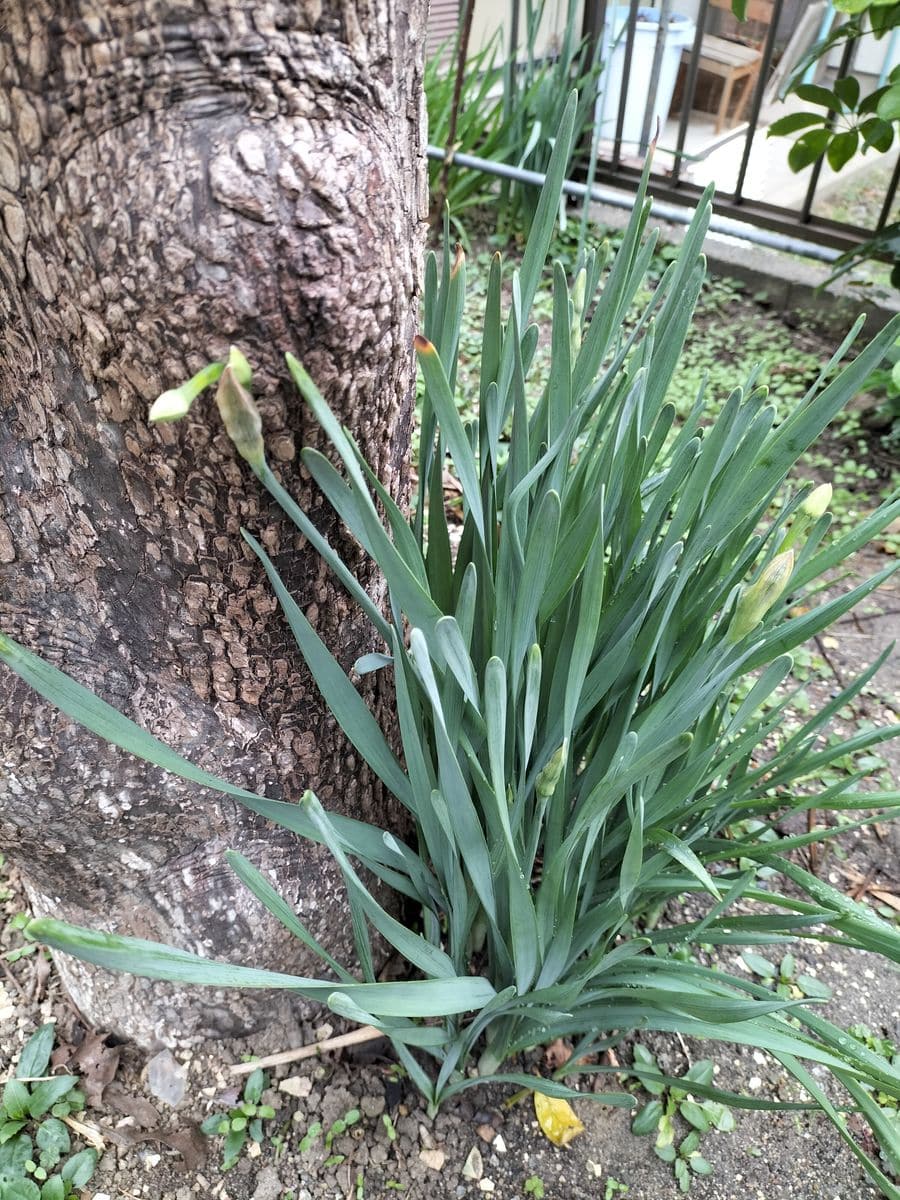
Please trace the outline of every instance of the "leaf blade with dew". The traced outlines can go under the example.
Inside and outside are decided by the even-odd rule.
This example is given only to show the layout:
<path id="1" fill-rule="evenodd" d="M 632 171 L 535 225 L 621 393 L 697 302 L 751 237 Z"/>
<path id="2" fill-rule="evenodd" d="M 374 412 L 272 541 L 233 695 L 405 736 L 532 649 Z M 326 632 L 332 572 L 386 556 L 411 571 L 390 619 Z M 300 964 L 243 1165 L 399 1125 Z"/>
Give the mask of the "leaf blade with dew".
<path id="1" fill-rule="evenodd" d="M 722 900 L 721 894 L 714 881 L 698 857 L 688 845 L 669 831 L 664 829 L 651 828 L 647 833 L 647 840 L 652 844 L 660 845 L 671 857 L 689 870 L 716 901 Z"/>

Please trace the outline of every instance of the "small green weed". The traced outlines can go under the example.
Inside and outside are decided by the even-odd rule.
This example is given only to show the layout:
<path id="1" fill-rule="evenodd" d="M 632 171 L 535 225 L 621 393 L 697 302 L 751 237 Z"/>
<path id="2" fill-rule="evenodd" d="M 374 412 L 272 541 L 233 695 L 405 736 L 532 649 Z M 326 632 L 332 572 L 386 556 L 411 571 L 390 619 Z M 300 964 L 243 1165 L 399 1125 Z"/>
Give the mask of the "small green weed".
<path id="1" fill-rule="evenodd" d="M 627 1193 L 629 1189 L 628 1185 L 623 1183 L 612 1177 L 607 1179 L 604 1192 L 604 1200 L 615 1200 L 616 1196 L 622 1194 Z"/>
<path id="2" fill-rule="evenodd" d="M 299 1148 L 302 1153 L 309 1151 L 322 1133 L 322 1126 L 320 1122 L 313 1122 L 308 1128 L 306 1132 L 299 1142 Z"/>
<path id="3" fill-rule="evenodd" d="M 524 1182 L 524 1191 L 526 1195 L 531 1195 L 537 1200 L 542 1200 L 545 1195 L 544 1185 L 542 1179 L 536 1175 L 532 1175 Z"/>
<path id="4" fill-rule="evenodd" d="M 348 1129 L 359 1122 L 361 1118 L 361 1114 L 359 1110 L 354 1108 L 346 1112 L 342 1117 L 337 1119 L 326 1132 L 324 1142 L 326 1149 L 330 1148 L 334 1139 L 342 1135 Z"/>
<path id="5" fill-rule="evenodd" d="M 655 1152 L 663 1161 L 671 1164 L 677 1181 L 682 1192 L 689 1192 L 693 1174 L 710 1175 L 713 1169 L 708 1162 L 699 1152 L 700 1135 L 697 1130 L 692 1130 L 676 1148 L 675 1142 L 655 1147 Z"/>
<path id="6" fill-rule="evenodd" d="M 803 997 L 831 999 L 832 989 L 816 978 L 798 971 L 796 960 L 790 953 L 784 955 L 777 966 L 764 957 L 753 952 L 743 951 L 741 957 L 750 972 L 760 977 L 764 986 L 773 987 L 776 995 L 786 999 L 799 999 Z"/>
<path id="7" fill-rule="evenodd" d="M 713 1129 L 730 1133 L 735 1127 L 735 1120 L 730 1108 L 721 1102 L 709 1099 L 698 1101 L 690 1089 L 693 1084 L 705 1089 L 713 1082 L 714 1064 L 707 1059 L 693 1064 L 683 1076 L 684 1088 L 652 1077 L 662 1073 L 654 1056 L 644 1046 L 636 1045 L 633 1050 L 638 1082 L 653 1098 L 639 1110 L 632 1123 L 632 1131 L 638 1135 L 656 1134 L 655 1152 L 663 1161 L 672 1165 L 677 1180 L 682 1191 L 689 1191 L 692 1174 L 710 1175 L 712 1168 L 699 1151 L 700 1137 Z M 681 1142 L 677 1142 L 676 1116 L 680 1116 L 692 1129 Z"/>
<path id="8" fill-rule="evenodd" d="M 10 931 L 22 933 L 22 944 L 14 947 L 10 950 L 5 952 L 2 957 L 11 964 L 35 952 L 38 948 L 38 943 L 24 932 L 30 918 L 29 914 L 23 912 L 15 913 L 8 923 L 7 927 Z"/>
<path id="9" fill-rule="evenodd" d="M 84 1095 L 77 1089 L 78 1079 L 75 1075 L 48 1075 L 56 1025 L 49 1023 L 40 1027 L 24 1046 L 14 1078 L 7 1080 L 0 1098 L 0 1200 L 68 1200 L 87 1184 L 94 1172 L 98 1157 L 95 1149 L 85 1149 L 70 1155 L 71 1141 L 66 1119 L 84 1108 Z"/>
<path id="10" fill-rule="evenodd" d="M 262 1121 L 276 1116 L 272 1106 L 260 1104 L 261 1096 L 267 1085 L 266 1074 L 258 1067 L 248 1078 L 243 1088 L 243 1099 L 238 1105 L 224 1113 L 215 1113 L 205 1119 L 200 1130 L 207 1136 L 224 1135 L 222 1170 L 226 1171 L 235 1166 L 247 1141 L 248 1137 L 257 1143 L 261 1143 L 263 1139 Z"/>

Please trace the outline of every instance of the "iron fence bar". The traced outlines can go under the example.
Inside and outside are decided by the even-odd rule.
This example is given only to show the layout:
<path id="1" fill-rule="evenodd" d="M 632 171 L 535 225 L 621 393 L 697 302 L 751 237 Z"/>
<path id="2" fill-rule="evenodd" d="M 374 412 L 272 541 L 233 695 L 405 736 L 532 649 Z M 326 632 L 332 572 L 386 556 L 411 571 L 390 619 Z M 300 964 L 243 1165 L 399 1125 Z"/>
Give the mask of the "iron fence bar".
<path id="1" fill-rule="evenodd" d="M 797 213 L 777 205 L 745 198 L 738 204 L 728 193 L 717 193 L 714 204 L 716 213 L 744 223 L 752 223 L 770 231 L 780 233 L 790 238 L 798 235 Z M 870 231 L 814 215 L 810 223 L 802 227 L 803 238 L 810 242 L 834 248 L 838 253 L 854 249 L 871 237 Z M 663 202 L 685 206 L 697 204 L 704 190 L 700 185 L 683 180 L 676 190 L 663 176 L 654 176 L 653 195 Z M 595 177 L 601 186 L 620 189 L 636 188 L 640 173 L 635 169 L 621 168 L 615 173 L 602 164 Z"/>
<path id="2" fill-rule="evenodd" d="M 748 225 L 745 219 L 738 220 L 713 213 L 709 226 L 710 232 L 736 237 L 771 248 L 798 254 L 825 262 L 834 262 L 839 255 L 839 250 L 771 230 Z M 454 166 L 477 170 L 503 178 L 542 187 L 546 180 L 544 174 L 465 154 L 455 154 L 453 160 Z M 590 187 L 567 179 L 561 187 L 564 193 L 578 198 L 629 210 L 633 208 L 634 200 L 632 194 L 620 190 L 595 184 Z M 690 223 L 694 215 L 693 210 L 684 206 L 680 195 L 676 204 L 652 199 L 651 214 L 662 220 L 685 225 Z M 427 151 L 428 158 L 444 160 L 447 150 L 429 144 Z"/>
<path id="3" fill-rule="evenodd" d="M 667 33 L 669 15 L 671 7 L 671 0 L 661 0 L 659 11 L 657 31 L 651 68 L 648 94 L 645 106 L 639 145 L 639 154 L 645 155 L 649 146 L 651 128 L 655 116 L 660 74 Z"/>
<path id="4" fill-rule="evenodd" d="M 597 4 L 587 3 L 584 6 L 582 29 L 582 36 L 588 40 L 592 56 L 602 41 L 607 9 L 607 0 L 598 0 Z"/>
<path id="5" fill-rule="evenodd" d="M 882 231 L 888 222 L 900 179 L 900 155 L 898 155 L 891 178 L 883 206 L 880 213 L 874 232 L 878 233 Z"/>
<path id="6" fill-rule="evenodd" d="M 805 224 L 809 220 L 825 157 L 823 153 L 816 160 L 813 166 L 809 182 L 801 211 L 800 221 Z M 855 55 L 857 40 L 851 37 L 846 42 L 838 70 L 838 79 L 843 78 L 852 65 L 852 61 Z M 827 116 L 827 128 L 833 128 L 837 113 L 832 111 Z"/>
<path id="7" fill-rule="evenodd" d="M 509 46 L 509 56 L 510 60 L 514 65 L 517 61 L 518 57 L 519 24 L 520 22 L 520 0 L 512 0 L 511 9 L 510 37 Z"/>
<path id="8" fill-rule="evenodd" d="M 702 44 L 709 5 L 709 0 L 701 0 L 696 20 L 696 30 L 686 77 L 676 145 L 675 159 L 671 178 L 674 185 L 679 186 L 683 159 L 682 159 L 690 117 L 696 90 Z"/>
<path id="9" fill-rule="evenodd" d="M 640 0 L 631 0 L 627 29 L 624 60 L 622 70 L 622 85 L 620 93 L 613 150 L 612 162 L 614 167 L 618 166 L 621 160 L 621 147 L 631 74 L 631 68 L 636 32 L 638 8 Z M 615 40 L 614 32 L 615 22 L 614 19 L 610 31 L 610 46 L 614 46 Z"/>
<path id="10" fill-rule="evenodd" d="M 753 140 L 756 132 L 773 56 L 778 27 L 785 0 L 775 0 L 771 22 L 765 43 L 758 81 L 754 94 L 751 115 L 745 140 L 745 144 L 734 193 L 734 201 L 741 204 L 743 191 Z"/>

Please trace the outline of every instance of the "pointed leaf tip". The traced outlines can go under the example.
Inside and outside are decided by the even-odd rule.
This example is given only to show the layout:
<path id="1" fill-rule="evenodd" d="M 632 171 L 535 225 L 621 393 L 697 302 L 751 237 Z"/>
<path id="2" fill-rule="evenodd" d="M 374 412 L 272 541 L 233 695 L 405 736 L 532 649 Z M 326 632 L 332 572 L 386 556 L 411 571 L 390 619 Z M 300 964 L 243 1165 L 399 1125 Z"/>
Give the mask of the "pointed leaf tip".
<path id="1" fill-rule="evenodd" d="M 414 338 L 414 347 L 417 353 L 421 355 L 426 354 L 437 354 L 435 346 L 426 338 L 420 334 L 416 334 Z"/>

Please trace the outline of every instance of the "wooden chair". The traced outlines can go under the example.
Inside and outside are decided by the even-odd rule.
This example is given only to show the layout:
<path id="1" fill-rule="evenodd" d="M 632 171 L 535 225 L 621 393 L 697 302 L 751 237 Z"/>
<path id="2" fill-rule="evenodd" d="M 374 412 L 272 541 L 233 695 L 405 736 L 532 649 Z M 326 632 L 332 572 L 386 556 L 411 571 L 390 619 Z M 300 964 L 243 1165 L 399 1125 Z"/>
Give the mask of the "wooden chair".
<path id="1" fill-rule="evenodd" d="M 740 122 L 760 73 L 763 54 L 761 43 L 751 44 L 705 33 L 701 44 L 698 69 L 723 80 L 721 96 L 716 114 L 715 133 L 720 134 L 728 122 L 730 127 Z M 768 28 L 771 23 L 774 11 L 774 0 L 748 0 L 746 19 Z M 710 6 L 730 12 L 730 0 L 710 0 Z M 736 84 L 739 85 L 733 113 L 728 119 Z M 683 62 L 688 65 L 691 55 L 691 49 L 684 49 Z"/>

